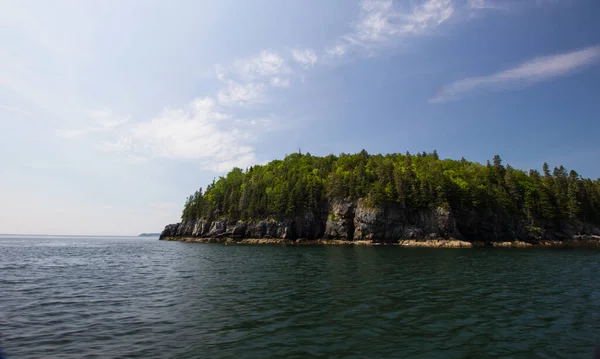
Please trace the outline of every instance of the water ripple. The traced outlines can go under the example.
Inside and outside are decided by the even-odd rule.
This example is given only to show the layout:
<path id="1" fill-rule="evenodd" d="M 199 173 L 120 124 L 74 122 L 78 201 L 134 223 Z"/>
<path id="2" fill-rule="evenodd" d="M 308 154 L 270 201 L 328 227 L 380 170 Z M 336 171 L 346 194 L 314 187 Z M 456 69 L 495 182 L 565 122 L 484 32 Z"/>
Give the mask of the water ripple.
<path id="1" fill-rule="evenodd" d="M 350 358 L 590 358 L 600 339 L 600 253 L 591 251 L 428 249 L 361 247 L 226 246 L 168 242 L 133 238 L 0 238 L 0 343 L 9 358 L 198 358 L 303 358 L 309 356 Z"/>

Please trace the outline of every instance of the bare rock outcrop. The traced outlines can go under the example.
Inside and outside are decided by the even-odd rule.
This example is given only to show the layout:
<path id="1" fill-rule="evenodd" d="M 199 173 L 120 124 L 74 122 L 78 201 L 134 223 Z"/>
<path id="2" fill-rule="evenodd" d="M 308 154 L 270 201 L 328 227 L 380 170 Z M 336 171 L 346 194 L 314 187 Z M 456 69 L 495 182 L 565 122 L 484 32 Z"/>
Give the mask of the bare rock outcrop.
<path id="1" fill-rule="evenodd" d="M 504 213 L 486 212 L 482 213 L 471 210 L 457 213 L 446 207 L 428 208 L 407 208 L 398 203 L 374 205 L 366 199 L 350 200 L 339 199 L 323 205 L 319 213 L 307 212 L 302 215 L 283 219 L 266 219 L 255 221 L 231 221 L 227 218 L 220 218 L 215 220 L 201 219 L 166 225 L 159 239 L 196 238 L 223 238 L 236 241 L 265 239 L 282 240 L 289 242 L 307 242 L 319 240 L 319 244 L 329 241 L 365 243 L 413 243 L 427 241 L 451 240 L 465 247 L 464 243 L 485 243 L 497 246 L 515 246 L 515 243 L 540 244 L 556 241 L 573 241 L 586 236 L 588 242 L 600 239 L 600 229 L 590 224 L 574 220 L 565 220 L 558 222 L 530 223 L 522 219 L 513 218 Z"/>

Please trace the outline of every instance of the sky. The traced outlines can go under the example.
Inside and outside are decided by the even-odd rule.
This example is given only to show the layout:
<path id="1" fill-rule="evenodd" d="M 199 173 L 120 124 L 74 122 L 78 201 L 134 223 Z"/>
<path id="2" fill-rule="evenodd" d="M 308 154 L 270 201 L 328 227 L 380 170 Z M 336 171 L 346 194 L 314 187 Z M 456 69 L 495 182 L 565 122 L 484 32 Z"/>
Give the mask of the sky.
<path id="1" fill-rule="evenodd" d="M 509 165 L 520 169 L 541 168 L 543 162 L 576 170 L 585 177 L 600 178 L 600 0 L 252 0 L 177 0 L 104 0 L 74 1 L 0 0 L 0 204 L 0 233 L 126 235 L 161 231 L 166 224 L 178 222 L 187 195 L 236 167 L 259 165 L 297 151 L 319 155 L 360 152 L 363 148 L 370 153 L 438 151 L 442 158 L 466 159 L 483 163 L 497 154 Z"/>

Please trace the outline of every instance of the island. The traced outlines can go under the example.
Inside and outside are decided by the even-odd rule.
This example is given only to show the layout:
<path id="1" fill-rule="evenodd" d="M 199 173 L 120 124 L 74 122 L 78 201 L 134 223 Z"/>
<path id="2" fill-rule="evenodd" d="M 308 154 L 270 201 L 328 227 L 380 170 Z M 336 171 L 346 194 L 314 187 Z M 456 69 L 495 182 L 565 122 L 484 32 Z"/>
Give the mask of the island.
<path id="1" fill-rule="evenodd" d="M 200 188 L 188 197 L 183 208 L 181 222 L 167 225 L 160 236 L 160 240 L 229 243 L 338 244 L 386 244 L 410 246 L 463 247 L 600 246 L 600 179 L 583 178 L 574 170 L 569 171 L 562 166 L 552 168 L 544 162 L 541 173 L 535 169 L 525 171 L 503 164 L 498 154 L 485 164 L 465 160 L 441 159 L 436 151 L 413 154 L 369 154 L 364 150 L 356 154 L 329 155 L 322 157 L 299 153 L 288 155 L 283 159 L 244 169 L 236 168 L 208 185 L 204 191 Z"/>
<path id="2" fill-rule="evenodd" d="M 160 237 L 161 233 L 142 233 L 137 236 L 139 237 Z"/>

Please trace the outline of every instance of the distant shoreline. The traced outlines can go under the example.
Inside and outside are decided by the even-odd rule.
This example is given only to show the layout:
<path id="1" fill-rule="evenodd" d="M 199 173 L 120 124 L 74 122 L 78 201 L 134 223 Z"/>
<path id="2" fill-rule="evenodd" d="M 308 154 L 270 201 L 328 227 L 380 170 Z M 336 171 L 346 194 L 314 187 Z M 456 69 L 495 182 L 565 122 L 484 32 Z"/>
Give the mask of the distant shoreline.
<path id="1" fill-rule="evenodd" d="M 405 240 L 385 242 L 362 240 L 353 241 L 341 240 L 329 240 L 325 239 L 313 240 L 300 239 L 296 240 L 292 240 L 273 238 L 250 238 L 238 239 L 222 237 L 221 238 L 209 237 L 205 238 L 193 237 L 165 237 L 159 240 L 195 243 L 240 244 L 266 244 L 289 245 L 348 245 L 377 246 L 381 245 L 388 246 L 415 247 L 438 248 L 600 248 L 600 236 L 584 236 L 586 237 L 562 241 L 554 240 L 540 241 L 536 243 L 531 243 L 519 241 L 507 242 L 472 242 L 450 239 Z"/>
<path id="2" fill-rule="evenodd" d="M 7 237 L 11 236 L 20 237 L 62 237 L 85 238 L 121 238 L 125 237 L 138 238 L 138 235 L 78 235 L 56 234 L 22 234 L 0 233 L 0 237 Z"/>

